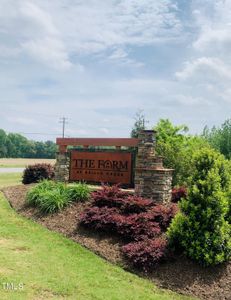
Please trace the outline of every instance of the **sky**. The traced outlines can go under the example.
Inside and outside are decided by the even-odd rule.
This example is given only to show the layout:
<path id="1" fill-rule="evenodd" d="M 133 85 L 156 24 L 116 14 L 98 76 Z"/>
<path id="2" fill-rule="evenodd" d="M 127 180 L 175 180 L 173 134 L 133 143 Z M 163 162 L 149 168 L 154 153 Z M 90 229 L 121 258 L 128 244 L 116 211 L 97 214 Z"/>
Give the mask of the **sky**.
<path id="1" fill-rule="evenodd" d="M 62 133 L 62 124 L 58 122 L 62 116 L 68 118 L 65 134 L 69 137 L 129 137 L 137 111 L 142 110 L 148 122 L 147 127 L 152 128 L 160 118 L 169 118 L 175 125 L 187 124 L 191 133 L 201 133 L 205 125 L 218 126 L 231 116 L 231 0 L 109 0 L 105 1 L 99 0 L 0 0 L 0 127 L 7 132 L 19 132 L 31 139 L 42 140 L 53 140 Z"/>

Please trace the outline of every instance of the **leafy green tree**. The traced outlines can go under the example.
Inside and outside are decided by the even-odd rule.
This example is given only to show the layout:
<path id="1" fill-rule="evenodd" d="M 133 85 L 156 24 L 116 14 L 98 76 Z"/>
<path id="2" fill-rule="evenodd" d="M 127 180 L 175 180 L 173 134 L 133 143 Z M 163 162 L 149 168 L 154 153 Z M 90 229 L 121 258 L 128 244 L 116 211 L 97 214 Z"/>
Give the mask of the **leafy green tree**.
<path id="1" fill-rule="evenodd" d="M 193 166 L 191 162 L 193 154 L 196 150 L 203 148 L 209 148 L 208 143 L 201 137 L 197 136 L 193 136 L 187 135 L 188 127 L 185 125 L 174 126 L 168 119 L 161 119 L 155 127 L 154 129 L 157 131 L 157 138 L 156 151 L 158 155 L 163 156 L 163 160 L 165 168 L 170 168 L 174 169 L 173 176 L 173 185 L 187 185 L 189 178 L 193 171 Z"/>
<path id="2" fill-rule="evenodd" d="M 214 150 L 208 149 L 203 149 L 198 151 L 194 156 L 192 162 L 195 167 L 195 171 L 190 181 L 189 193 L 186 199 L 183 199 L 180 204 L 181 211 L 174 219 L 168 231 L 168 237 L 171 245 L 183 250 L 187 256 L 199 262 L 204 265 L 214 265 L 229 260 L 231 256 L 231 227 L 227 219 L 228 209 L 228 195 L 230 187 L 230 176 L 226 161 L 223 156 Z"/>
<path id="3" fill-rule="evenodd" d="M 145 129 L 146 127 L 146 123 L 149 122 L 145 120 L 145 115 L 144 115 L 142 110 L 139 110 L 136 114 L 135 118 L 135 122 L 131 132 L 131 137 L 133 138 L 137 138 L 139 134 L 140 131 Z"/>

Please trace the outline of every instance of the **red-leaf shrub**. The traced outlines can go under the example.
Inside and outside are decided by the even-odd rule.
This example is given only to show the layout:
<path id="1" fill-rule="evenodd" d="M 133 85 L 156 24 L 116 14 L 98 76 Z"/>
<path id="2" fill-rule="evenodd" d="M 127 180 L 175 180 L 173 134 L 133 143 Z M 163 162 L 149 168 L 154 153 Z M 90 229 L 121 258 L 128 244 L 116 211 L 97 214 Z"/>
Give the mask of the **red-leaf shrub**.
<path id="1" fill-rule="evenodd" d="M 44 179 L 53 179 L 54 177 L 54 168 L 51 164 L 43 163 L 39 163 L 41 164 L 36 164 L 27 166 L 23 173 L 23 177 L 22 182 L 24 184 L 36 183 Z"/>
<path id="2" fill-rule="evenodd" d="M 158 222 L 163 231 L 165 231 L 170 224 L 171 221 L 178 211 L 178 207 L 177 204 L 173 203 L 169 203 L 171 204 L 159 204 L 154 206 L 148 213 L 150 215 L 146 215 L 145 218 L 147 218 L 156 222 Z"/>
<path id="3" fill-rule="evenodd" d="M 140 240 L 146 238 L 151 238 L 155 237 L 159 235 L 166 230 L 170 223 L 172 219 L 176 214 L 178 210 L 177 204 L 172 204 L 166 205 L 158 204 L 153 207 L 147 212 L 136 214 L 134 214 L 120 218 L 117 217 L 117 221 L 114 222 L 117 224 L 117 230 L 120 235 L 127 239 L 136 240 Z"/>
<path id="4" fill-rule="evenodd" d="M 172 189 L 172 197 L 171 201 L 174 203 L 175 203 L 179 202 L 182 198 L 186 198 L 187 196 L 187 191 L 186 187 L 182 187 L 184 186 L 180 187 L 176 187 Z"/>
<path id="5" fill-rule="evenodd" d="M 118 208 L 98 207 L 92 207 L 87 209 L 83 212 L 81 216 L 81 220 L 80 224 L 84 226 L 89 228 L 101 230 L 109 232 L 114 232 L 122 236 L 126 240 L 139 240 L 147 238 L 151 238 L 159 236 L 167 227 L 173 217 L 177 212 L 175 203 L 166 207 L 163 205 L 157 205 L 148 212 L 144 213 L 127 215 L 123 215 Z"/>
<path id="6" fill-rule="evenodd" d="M 102 190 L 92 193 L 93 201 L 92 206 L 84 211 L 81 218 L 80 224 L 88 228 L 90 228 L 120 235 L 125 242 L 131 242 L 123 247 L 123 252 L 128 259 L 132 262 L 134 266 L 147 270 L 151 268 L 157 262 L 165 257 L 167 252 L 167 241 L 161 237 L 169 225 L 172 219 L 176 214 L 178 210 L 178 206 L 174 203 L 166 204 L 157 204 L 151 200 L 142 198 L 137 196 L 132 196 L 125 192 L 121 191 L 117 185 L 111 187 L 107 186 L 103 186 Z"/>
<path id="7" fill-rule="evenodd" d="M 111 186 L 103 184 L 102 184 L 100 189 L 94 192 L 93 193 L 93 197 L 96 202 L 99 201 L 99 205 L 101 204 L 100 201 L 101 200 L 112 200 L 117 198 L 121 199 L 125 198 L 130 194 L 120 189 L 118 184 L 113 185 Z M 103 202 L 101 206 L 104 206 Z M 105 203 L 107 203 L 106 201 Z M 110 204 L 110 201 L 109 202 Z"/>
<path id="8" fill-rule="evenodd" d="M 100 207 L 106 206 L 109 207 L 121 207 L 123 203 L 123 199 L 127 198 L 129 194 L 123 191 L 122 192 L 118 185 L 109 186 L 105 185 L 102 185 L 102 189 L 99 190 L 92 193 L 92 197 L 94 201 L 94 205 Z"/>
<path id="9" fill-rule="evenodd" d="M 102 185 L 102 189 L 92 193 L 93 203 L 93 205 L 100 207 L 105 207 L 103 206 L 112 207 L 116 207 L 120 208 L 123 213 L 127 214 L 134 213 L 138 213 L 147 211 L 150 207 L 154 205 L 153 201 L 149 199 L 145 199 L 137 196 L 129 195 L 129 193 L 122 191 L 121 190 L 118 185 L 109 186 L 105 185 Z"/>
<path id="10" fill-rule="evenodd" d="M 154 204 L 153 200 L 147 199 L 142 198 L 137 196 L 131 196 L 131 195 L 124 199 L 121 209 L 125 214 L 137 213 L 146 212 L 150 207 L 154 206 Z"/>
<path id="11" fill-rule="evenodd" d="M 117 224 L 113 221 L 113 216 L 118 214 L 118 210 L 116 208 L 100 207 L 102 208 L 96 207 L 92 207 L 87 209 L 81 214 L 80 219 L 80 224 L 84 226 L 85 227 L 97 230 L 101 230 L 105 232 L 109 232 L 116 231 L 117 227 Z"/>
<path id="12" fill-rule="evenodd" d="M 129 216 L 123 215 L 119 213 L 118 209 L 114 208 L 102 207 L 100 208 L 96 207 L 92 207 L 87 209 L 82 213 L 81 218 L 80 224 L 85 227 L 97 230 L 101 230 L 105 232 L 114 232 L 122 236 L 126 240 L 140 240 L 144 238 L 152 238 L 157 236 L 161 233 L 161 229 L 158 223 L 147 220 L 140 215 L 134 214 Z"/>
<path id="13" fill-rule="evenodd" d="M 147 272 L 148 271 L 152 269 L 155 265 L 156 263 L 166 258 L 168 250 L 167 249 L 167 243 L 166 239 L 161 238 L 157 238 L 155 239 L 149 239 L 137 242 L 133 242 L 126 245 L 122 247 L 122 251 L 125 256 L 134 266 L 143 270 Z"/>
<path id="14" fill-rule="evenodd" d="M 141 240 L 147 238 L 152 238 L 157 236 L 161 234 L 161 229 L 158 223 L 157 222 L 153 222 L 149 220 L 142 216 L 144 213 L 142 214 L 136 214 L 128 216 L 124 216 L 113 218 L 116 222 L 117 227 L 117 231 L 124 239 L 129 240 Z"/>

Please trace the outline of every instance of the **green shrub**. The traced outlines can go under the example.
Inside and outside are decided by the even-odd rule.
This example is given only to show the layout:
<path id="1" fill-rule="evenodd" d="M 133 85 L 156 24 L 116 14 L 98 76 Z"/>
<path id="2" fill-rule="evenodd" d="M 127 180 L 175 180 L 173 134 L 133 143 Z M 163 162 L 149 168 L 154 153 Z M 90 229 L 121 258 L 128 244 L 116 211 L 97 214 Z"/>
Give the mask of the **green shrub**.
<path id="1" fill-rule="evenodd" d="M 54 175 L 54 167 L 50 164 L 44 163 L 40 163 L 42 164 L 36 164 L 27 166 L 24 171 L 23 174 L 22 183 L 25 184 L 36 183 L 44 179 L 53 179 Z"/>
<path id="2" fill-rule="evenodd" d="M 195 154 L 192 162 L 195 166 L 195 170 L 191 180 L 188 196 L 180 202 L 181 212 L 177 214 L 168 230 L 168 236 L 170 245 L 185 252 L 187 256 L 205 265 L 211 265 L 220 263 L 228 260 L 231 256 L 231 227 L 227 220 L 228 208 L 228 193 L 230 182 L 229 174 L 226 169 L 226 162 L 223 156 L 212 150 L 204 149 Z"/>
<path id="3" fill-rule="evenodd" d="M 90 190 L 87 184 L 83 183 L 77 183 L 73 185 L 68 187 L 67 189 L 67 193 L 69 200 L 74 201 L 85 201 L 89 199 L 90 194 Z"/>

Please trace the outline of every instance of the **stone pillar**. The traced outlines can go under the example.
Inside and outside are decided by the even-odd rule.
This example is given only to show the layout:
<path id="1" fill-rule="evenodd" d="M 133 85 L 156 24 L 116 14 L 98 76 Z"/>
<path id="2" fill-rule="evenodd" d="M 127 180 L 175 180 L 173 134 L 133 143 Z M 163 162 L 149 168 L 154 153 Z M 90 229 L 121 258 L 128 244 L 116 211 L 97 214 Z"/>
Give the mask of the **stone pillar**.
<path id="1" fill-rule="evenodd" d="M 162 157 L 155 155 L 155 145 L 156 141 L 155 138 L 156 132 L 152 130 L 144 130 L 140 132 L 139 137 L 138 152 L 136 160 L 135 177 L 135 194 L 146 198 L 150 198 L 157 202 L 167 202 L 171 201 L 172 175 L 172 169 L 165 169 L 163 166 L 163 161 Z"/>
<path id="2" fill-rule="evenodd" d="M 69 176 L 70 158 L 70 153 L 66 152 L 62 153 L 57 153 L 56 157 L 55 172 L 55 180 L 57 181 L 61 181 L 68 182 L 69 180 Z"/>

